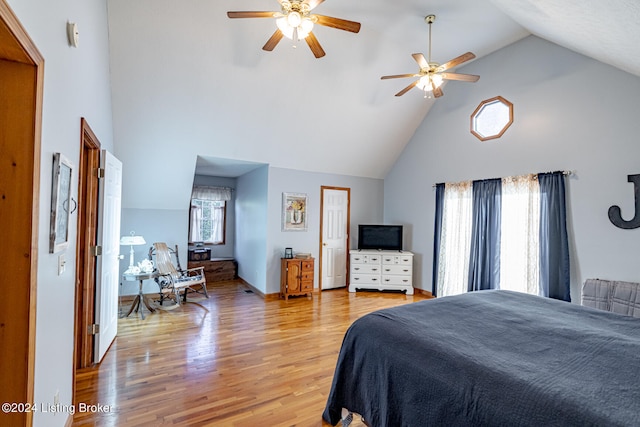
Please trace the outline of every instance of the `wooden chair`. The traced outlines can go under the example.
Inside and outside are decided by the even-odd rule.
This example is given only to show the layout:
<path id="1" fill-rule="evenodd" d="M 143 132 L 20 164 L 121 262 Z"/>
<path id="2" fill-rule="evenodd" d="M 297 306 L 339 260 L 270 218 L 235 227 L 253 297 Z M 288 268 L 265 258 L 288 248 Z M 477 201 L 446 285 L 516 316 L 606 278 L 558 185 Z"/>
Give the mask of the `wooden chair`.
<path id="1" fill-rule="evenodd" d="M 209 297 L 206 286 L 206 280 L 204 272 L 204 267 L 200 267 L 184 270 L 180 268 L 177 244 L 175 250 L 171 249 L 163 242 L 155 242 L 149 252 L 149 258 L 152 259 L 155 255 L 155 267 L 159 275 L 156 281 L 160 288 L 160 304 L 162 305 L 164 299 L 169 298 L 174 299 L 177 304 L 180 304 L 180 298 L 182 295 L 182 301 L 187 303 L 187 295 L 189 291 L 202 294 L 207 298 Z M 176 256 L 177 268 L 173 263 L 171 255 L 172 253 Z"/>

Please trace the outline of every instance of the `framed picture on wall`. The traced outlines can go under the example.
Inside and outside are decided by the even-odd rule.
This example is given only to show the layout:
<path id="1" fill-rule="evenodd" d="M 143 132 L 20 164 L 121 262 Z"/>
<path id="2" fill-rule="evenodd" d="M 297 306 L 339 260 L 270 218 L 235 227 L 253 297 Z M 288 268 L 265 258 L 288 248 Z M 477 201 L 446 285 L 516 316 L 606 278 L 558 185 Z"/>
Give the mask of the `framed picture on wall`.
<path id="1" fill-rule="evenodd" d="M 71 189 L 72 165 L 70 161 L 60 153 L 54 153 L 53 158 L 52 192 L 51 199 L 50 234 L 50 253 L 54 253 L 63 250 L 68 246 L 69 232 L 68 228 L 69 224 L 70 213 L 76 208 L 75 202 L 71 197 Z"/>
<path id="2" fill-rule="evenodd" d="M 282 199 L 282 231 L 307 231 L 308 196 L 304 193 L 291 193 L 283 192 Z"/>

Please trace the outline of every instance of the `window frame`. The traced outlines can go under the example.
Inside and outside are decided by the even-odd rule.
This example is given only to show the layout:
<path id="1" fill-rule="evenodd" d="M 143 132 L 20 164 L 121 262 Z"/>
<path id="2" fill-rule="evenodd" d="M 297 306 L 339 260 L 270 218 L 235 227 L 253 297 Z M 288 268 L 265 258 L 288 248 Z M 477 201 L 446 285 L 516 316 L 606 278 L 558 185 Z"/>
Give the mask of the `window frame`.
<path id="1" fill-rule="evenodd" d="M 497 96 L 481 102 L 471 115 L 470 120 L 470 132 L 481 141 L 485 141 L 500 138 L 513 123 L 513 104 L 509 101 L 501 96 Z M 508 108 L 509 114 L 509 119 L 501 128 L 499 132 L 488 136 L 482 134 L 477 131 L 477 123 L 481 118 L 482 113 L 486 107 L 497 103 L 502 104 Z"/>
<path id="2" fill-rule="evenodd" d="M 188 244 L 193 245 L 197 243 L 201 243 L 205 246 L 212 246 L 225 245 L 226 243 L 227 212 L 227 200 L 211 200 L 203 199 L 193 198 L 190 200 L 189 219 L 189 236 L 191 236 L 192 223 L 191 216 L 191 207 L 194 201 L 198 201 L 202 203 L 223 203 L 222 236 L 222 242 L 209 242 L 203 241 L 195 242 L 188 238 Z"/>

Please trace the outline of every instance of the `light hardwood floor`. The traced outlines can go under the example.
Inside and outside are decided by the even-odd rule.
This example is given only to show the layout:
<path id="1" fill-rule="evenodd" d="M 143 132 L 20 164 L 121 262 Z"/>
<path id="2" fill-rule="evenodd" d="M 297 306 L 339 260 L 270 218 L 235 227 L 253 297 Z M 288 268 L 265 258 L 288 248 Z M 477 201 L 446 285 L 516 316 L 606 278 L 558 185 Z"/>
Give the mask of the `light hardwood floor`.
<path id="1" fill-rule="evenodd" d="M 111 405 L 113 411 L 103 414 L 75 414 L 72 426 L 146 426 L 169 425 L 193 426 L 329 426 L 321 420 L 343 336 L 349 325 L 359 317 L 374 310 L 400 305 L 424 299 L 422 295 L 407 296 L 395 293 L 363 292 L 349 293 L 342 289 L 314 293 L 313 297 L 292 297 L 287 300 L 265 300 L 253 293 L 240 281 L 209 284 L 210 298 L 167 311 L 145 312 L 145 321 L 134 312 L 129 317 L 120 319 L 118 336 L 99 367 L 77 374 L 76 403 Z M 356 420 L 352 426 L 365 425 Z M 129 307 L 125 305 L 121 308 L 125 314 Z"/>

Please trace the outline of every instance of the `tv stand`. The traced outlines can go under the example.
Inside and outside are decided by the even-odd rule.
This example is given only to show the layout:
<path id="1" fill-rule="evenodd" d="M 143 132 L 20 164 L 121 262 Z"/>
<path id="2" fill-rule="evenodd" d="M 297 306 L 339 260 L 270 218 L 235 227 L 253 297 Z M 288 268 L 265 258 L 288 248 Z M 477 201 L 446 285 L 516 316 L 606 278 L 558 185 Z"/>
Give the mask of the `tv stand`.
<path id="1" fill-rule="evenodd" d="M 349 292 L 355 292 L 359 289 L 386 290 L 395 290 L 406 291 L 406 295 L 413 295 L 414 291 L 412 284 L 412 275 L 413 253 L 407 251 L 385 250 L 350 250 L 350 282 L 348 288 Z"/>

